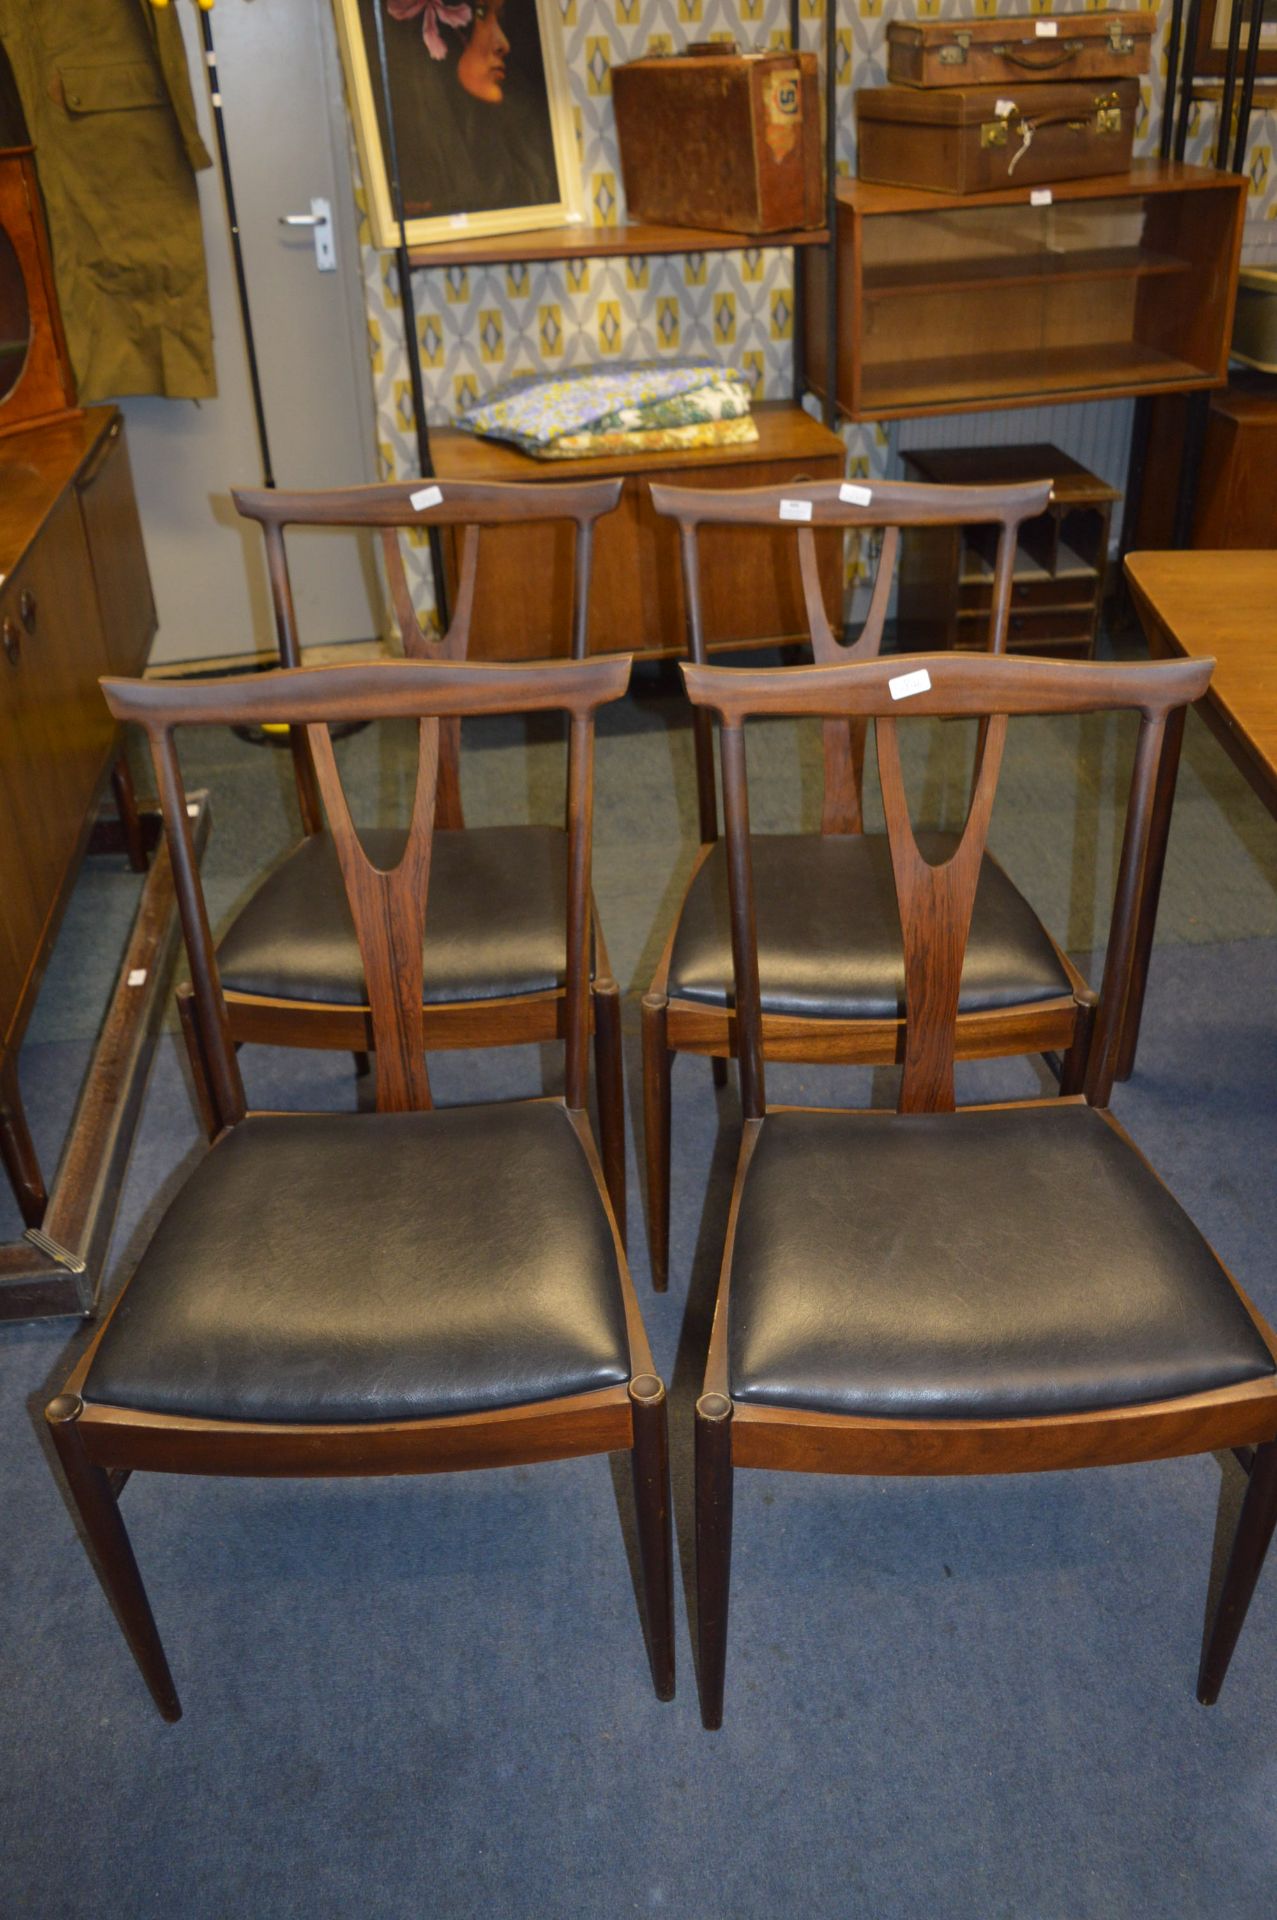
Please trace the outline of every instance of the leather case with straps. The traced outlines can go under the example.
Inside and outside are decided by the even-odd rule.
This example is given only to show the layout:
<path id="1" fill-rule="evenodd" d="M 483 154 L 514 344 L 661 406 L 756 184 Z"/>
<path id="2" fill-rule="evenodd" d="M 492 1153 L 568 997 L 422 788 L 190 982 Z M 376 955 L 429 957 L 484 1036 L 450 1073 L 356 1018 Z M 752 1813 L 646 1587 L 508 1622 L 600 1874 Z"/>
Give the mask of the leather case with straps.
<path id="1" fill-rule="evenodd" d="M 815 54 L 781 52 L 737 53 L 732 43 L 698 43 L 682 55 L 649 57 L 617 66 L 612 70 L 612 89 L 628 212 L 633 220 L 761 234 L 819 226 L 823 216 L 821 117 Z"/>
<path id="2" fill-rule="evenodd" d="M 859 177 L 864 181 L 958 194 L 976 193 L 1017 185 L 1028 187 L 1092 175 L 1120 174 L 1129 170 L 1139 95 L 1137 80 L 1109 82 L 1041 83 L 939 90 L 891 87 L 860 90 L 856 96 Z"/>
<path id="3" fill-rule="evenodd" d="M 1011 15 L 962 20 L 893 21 L 888 27 L 888 80 L 893 84 L 930 88 L 1015 83 L 1032 77 L 1061 80 L 1135 77 L 1148 72 L 1155 13 L 1132 11 L 1102 11 L 1055 16 Z"/>

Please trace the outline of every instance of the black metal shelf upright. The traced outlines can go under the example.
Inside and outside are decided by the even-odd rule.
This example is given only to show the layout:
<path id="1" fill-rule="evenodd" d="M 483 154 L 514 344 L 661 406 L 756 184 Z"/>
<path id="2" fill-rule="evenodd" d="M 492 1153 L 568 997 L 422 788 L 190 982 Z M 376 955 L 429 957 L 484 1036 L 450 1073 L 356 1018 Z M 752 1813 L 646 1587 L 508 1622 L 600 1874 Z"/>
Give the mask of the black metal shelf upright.
<path id="1" fill-rule="evenodd" d="M 424 479 L 434 476 L 419 346 L 411 261 L 406 225 L 384 19 L 380 6 L 374 8 L 378 63 L 378 80 L 384 116 L 388 184 L 397 237 L 395 255 L 412 399 L 419 472 Z M 837 217 L 836 182 L 837 119 L 836 106 L 837 0 L 824 0 L 824 151 L 828 270 L 826 276 L 827 365 L 835 364 L 838 319 L 836 255 Z M 805 341 L 805 290 L 795 251 L 792 334 L 793 396 L 799 406 L 807 391 Z M 430 553 L 436 604 L 441 624 L 447 626 L 447 590 L 438 528 L 429 527 Z M 789 0 L 789 28 L 791 48 L 801 50 L 800 0 Z M 832 428 L 836 418 L 836 399 L 831 381 L 822 406 L 825 424 Z M 742 247 L 750 245 L 750 237 L 742 235 Z"/>

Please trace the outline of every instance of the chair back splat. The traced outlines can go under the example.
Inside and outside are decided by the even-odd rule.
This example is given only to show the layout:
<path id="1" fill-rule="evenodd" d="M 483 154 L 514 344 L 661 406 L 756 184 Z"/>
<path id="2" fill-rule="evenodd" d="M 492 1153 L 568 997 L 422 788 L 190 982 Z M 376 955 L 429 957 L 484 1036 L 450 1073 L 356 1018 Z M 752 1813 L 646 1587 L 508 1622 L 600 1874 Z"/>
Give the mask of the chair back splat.
<path id="1" fill-rule="evenodd" d="M 559 519 L 576 523 L 571 658 L 584 659 L 595 522 L 619 504 L 622 481 L 607 479 L 544 487 L 534 484 L 436 482 L 428 485 L 415 481 L 319 491 L 231 490 L 238 511 L 263 527 L 281 666 L 299 668 L 302 660 L 284 537 L 285 528 L 299 526 L 378 530 L 389 596 L 407 658 L 465 661 L 471 642 L 481 527 Z M 463 528 L 452 616 L 447 632 L 437 639 L 421 628 L 404 567 L 400 535 L 434 525 Z M 444 830 L 462 827 L 459 723 L 451 716 L 440 720 L 436 824 Z M 304 732 L 293 728 L 290 737 L 303 829 L 310 835 L 323 829 L 318 779 Z"/>
<path id="2" fill-rule="evenodd" d="M 1046 510 L 1052 482 L 979 487 L 886 482 L 855 486 L 829 481 L 723 492 L 652 484 L 654 508 L 679 523 L 689 658 L 702 665 L 707 660 L 697 533 L 703 525 L 754 527 L 774 534 L 777 524 L 793 520 L 808 637 L 816 664 L 833 665 L 878 657 L 904 528 L 943 524 L 988 525 L 997 528 L 996 560 L 987 634 L 988 653 L 1005 653 L 1017 539 L 1021 524 Z M 883 530 L 870 602 L 862 629 L 854 643 L 844 644 L 831 626 L 821 585 L 816 534 L 823 529 L 828 537 L 875 528 Z M 823 727 L 824 785 L 821 831 L 830 835 L 863 832 L 862 798 L 866 721 L 827 720 Z M 693 717 L 701 843 L 717 839 L 717 807 L 709 714 L 699 708 Z"/>
<path id="3" fill-rule="evenodd" d="M 152 750 L 190 966 L 220 1112 L 230 1124 L 245 1114 L 244 1089 L 230 1035 L 205 901 L 199 879 L 174 731 L 184 725 L 286 724 L 302 732 L 337 854 L 363 961 L 378 1057 L 377 1104 L 383 1112 L 428 1108 L 432 1102 L 423 1044 L 423 939 L 444 727 L 471 715 L 559 711 L 569 715 L 567 936 L 565 1102 L 575 1112 L 587 1103 L 589 1012 L 589 914 L 594 726 L 597 708 L 625 693 L 630 671 L 629 655 L 610 655 L 592 661 L 505 665 L 422 660 L 289 670 L 202 683 L 105 680 L 102 684 L 111 714 L 144 727 Z M 416 719 L 419 731 L 417 781 L 411 822 L 401 863 L 389 873 L 369 862 L 354 827 L 333 751 L 329 725 L 347 720 Z"/>
<path id="4" fill-rule="evenodd" d="M 685 664 L 684 680 L 695 709 L 716 711 L 720 718 L 739 1058 L 745 1115 L 757 1119 L 765 1112 L 761 1010 L 753 900 L 744 723 L 751 716 L 815 716 L 827 724 L 874 720 L 886 823 L 905 955 L 905 1046 L 900 1111 L 953 1111 L 955 1031 L 962 966 L 1000 769 L 1008 716 L 1135 710 L 1140 724 L 1096 1026 L 1084 1092 L 1089 1102 L 1104 1107 L 1111 1095 L 1142 902 L 1153 804 L 1169 715 L 1204 694 L 1214 662 L 1190 660 L 1153 664 L 1121 665 L 929 654 L 798 669 L 727 669 Z M 910 715 L 976 718 L 983 727 L 970 807 L 960 844 L 945 864 L 933 867 L 918 850 L 908 809 L 896 731 L 903 697 Z"/>

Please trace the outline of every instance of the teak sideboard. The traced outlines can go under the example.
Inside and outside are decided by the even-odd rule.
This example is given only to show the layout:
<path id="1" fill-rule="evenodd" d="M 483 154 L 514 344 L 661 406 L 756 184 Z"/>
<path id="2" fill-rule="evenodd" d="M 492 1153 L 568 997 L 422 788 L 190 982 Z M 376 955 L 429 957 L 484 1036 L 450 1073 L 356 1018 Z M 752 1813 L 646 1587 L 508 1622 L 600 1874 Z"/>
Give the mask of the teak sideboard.
<path id="1" fill-rule="evenodd" d="M 651 482 L 731 489 L 842 477 L 846 452 L 838 436 L 790 403 L 764 403 L 754 410 L 760 438 L 752 444 L 710 450 L 550 462 L 536 459 L 509 445 L 448 429 L 431 435 L 436 477 L 442 485 L 450 481 L 536 481 L 552 487 L 566 480 L 624 476 L 621 506 L 597 526 L 588 643 L 591 653 L 620 650 L 651 656 L 679 655 L 685 648 L 684 605 L 676 526 L 654 513 L 648 489 Z M 565 654 L 570 639 L 571 528 L 542 524 L 484 532 L 470 655 L 475 658 L 526 659 Z M 771 538 L 729 527 L 708 529 L 701 538 L 705 630 L 710 648 L 775 643 L 807 633 L 793 531 L 780 526 Z M 839 607 L 840 541 L 832 535 L 818 538 L 826 605 L 832 612 Z M 444 560 L 450 594 L 456 590 L 456 543 L 445 535 Z"/>
<path id="2" fill-rule="evenodd" d="M 33 427 L 0 437 L 0 919 L 0 1154 L 28 1225 L 40 1224 L 45 1188 L 25 1122 L 17 1076 L 17 1053 L 108 774 L 120 751 L 120 730 L 108 712 L 98 685 L 99 675 L 140 673 L 155 631 L 156 619 L 121 414 L 113 407 L 97 407 L 50 425 Z M 131 810 L 131 791 L 123 774 L 116 781 L 122 811 Z"/>

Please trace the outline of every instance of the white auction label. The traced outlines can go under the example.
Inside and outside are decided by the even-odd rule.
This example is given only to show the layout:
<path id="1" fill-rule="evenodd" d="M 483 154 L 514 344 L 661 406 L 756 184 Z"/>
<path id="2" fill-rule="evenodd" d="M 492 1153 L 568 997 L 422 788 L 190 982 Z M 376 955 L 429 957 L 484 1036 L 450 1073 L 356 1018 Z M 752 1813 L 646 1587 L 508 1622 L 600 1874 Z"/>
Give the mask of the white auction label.
<path id="1" fill-rule="evenodd" d="M 782 521 L 811 521 L 813 511 L 811 502 L 797 499 L 781 499 L 779 506 L 779 516 Z"/>
<path id="2" fill-rule="evenodd" d="M 1035 37 L 1053 38 L 1058 37 L 1058 21 L 1051 19 L 1038 19 L 1035 23 Z"/>
<path id="3" fill-rule="evenodd" d="M 851 483 L 845 483 L 840 486 L 839 493 L 839 498 L 843 503 L 862 506 L 869 506 L 872 501 L 872 488 Z"/>
<path id="4" fill-rule="evenodd" d="M 443 491 L 437 486 L 431 486 L 414 492 L 409 498 L 409 503 L 413 510 L 420 511 L 443 504 Z"/>
<path id="5" fill-rule="evenodd" d="M 996 118 L 1002 119 L 1009 118 L 1017 112 L 1016 104 L 1013 100 L 999 99 L 995 104 L 994 112 Z"/>
<path id="6" fill-rule="evenodd" d="M 129 971 L 127 978 L 127 983 L 130 988 L 138 988 L 145 984 L 147 977 L 147 968 L 136 968 Z"/>
<path id="7" fill-rule="evenodd" d="M 187 815 L 192 818 L 197 818 L 200 811 L 200 804 L 196 801 L 188 801 L 186 808 Z"/>
<path id="8" fill-rule="evenodd" d="M 1052 190 L 1043 188 L 1031 190 L 1029 197 L 1030 206 L 1050 206 L 1053 202 Z"/>
<path id="9" fill-rule="evenodd" d="M 910 673 L 893 677 L 888 682 L 889 691 L 893 700 L 902 700 L 929 691 L 932 683 L 927 669 L 923 668 Z"/>

